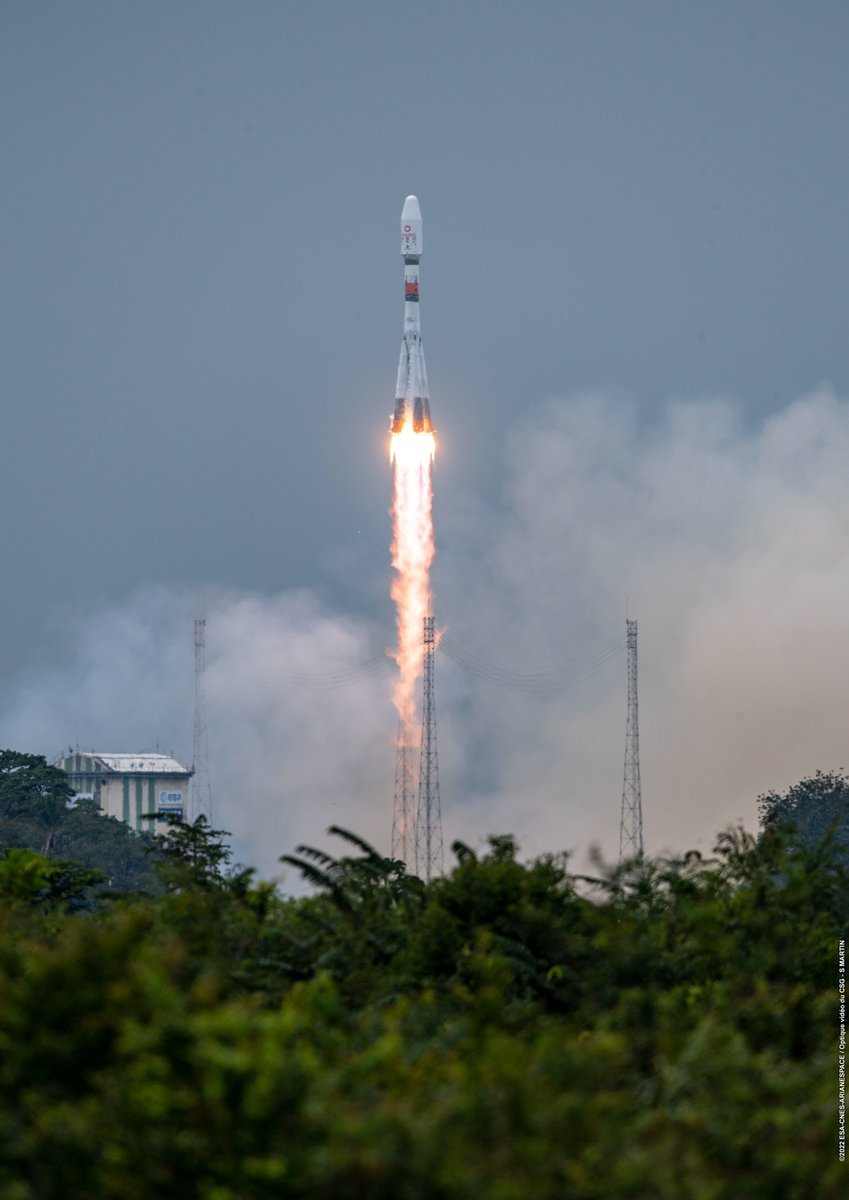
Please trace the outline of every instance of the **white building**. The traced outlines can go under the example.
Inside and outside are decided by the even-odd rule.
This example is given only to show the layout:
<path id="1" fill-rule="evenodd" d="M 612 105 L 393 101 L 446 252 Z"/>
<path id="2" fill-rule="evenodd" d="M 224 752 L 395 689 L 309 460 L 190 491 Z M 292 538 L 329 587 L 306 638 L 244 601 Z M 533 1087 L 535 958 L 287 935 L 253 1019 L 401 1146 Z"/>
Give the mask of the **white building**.
<path id="1" fill-rule="evenodd" d="M 66 771 L 69 783 L 78 797 L 93 799 L 105 814 L 120 819 L 138 831 L 154 831 L 157 823 L 169 820 L 189 820 L 189 781 L 193 773 L 170 756 L 158 753 L 125 754 L 70 751 L 57 759 L 55 764 Z M 145 818 L 145 814 L 158 813 L 157 822 Z"/>

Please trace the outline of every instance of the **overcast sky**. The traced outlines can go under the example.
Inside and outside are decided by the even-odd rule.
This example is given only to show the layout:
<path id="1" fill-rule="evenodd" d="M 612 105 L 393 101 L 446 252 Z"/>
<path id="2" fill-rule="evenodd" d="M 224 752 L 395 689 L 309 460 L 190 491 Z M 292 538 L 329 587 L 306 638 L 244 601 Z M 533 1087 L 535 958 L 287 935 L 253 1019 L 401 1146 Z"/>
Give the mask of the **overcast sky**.
<path id="1" fill-rule="evenodd" d="M 787 508 L 837 520 L 827 547 L 839 576 L 817 591 L 839 638 L 848 496 L 827 442 L 844 437 L 847 393 L 849 9 L 841 0 L 688 3 L 423 0 L 418 6 L 384 2 L 0 0 L 2 488 L 4 585 L 0 593 L 3 738 L 52 756 L 65 741 L 116 751 L 159 740 L 185 759 L 191 753 L 191 616 L 205 602 L 209 608 L 212 702 L 236 695 L 224 661 L 251 631 L 282 673 L 293 648 L 280 629 L 311 641 L 320 625 L 348 663 L 389 643 L 387 429 L 402 321 L 398 217 L 406 193 L 419 194 L 425 226 L 421 317 L 440 449 L 436 468 L 437 620 L 481 659 L 532 669 L 577 656 L 620 631 L 626 593 L 640 622 L 648 695 L 642 711 L 655 810 L 649 842 L 685 844 L 739 814 L 751 823 L 756 792 L 840 764 L 849 712 L 824 644 L 807 655 L 809 692 L 845 709 L 829 741 L 816 706 L 793 723 L 799 745 L 778 768 L 761 697 L 737 703 L 717 677 L 711 706 L 693 664 L 738 646 L 741 610 L 802 583 L 810 530 L 785 547 Z M 503 830 L 514 818 L 510 795 L 535 773 L 527 843 L 616 843 L 624 729 L 623 672 L 565 708 L 499 700 L 446 665 L 439 718 L 450 831 L 469 837 L 487 804 Z M 369 682 L 373 728 L 358 739 L 341 688 L 337 723 L 373 760 L 339 769 L 369 795 L 361 825 L 378 837 L 391 779 L 391 715 L 382 710 L 387 678 Z M 719 759 L 727 804 L 681 817 L 681 781 Z M 261 756 L 287 744 L 293 713 L 270 702 L 241 739 Z M 735 775 L 721 740 L 759 709 L 764 727 Z M 668 745 L 688 687 L 700 698 L 673 769 Z M 807 598 L 774 628 L 790 642 L 822 616 Z M 563 748 L 593 711 L 593 762 Z M 324 808 L 310 826 L 276 816 L 278 837 L 320 835 Z M 804 465 L 774 449 L 791 428 L 809 452 Z M 290 786 L 302 805 L 318 784 L 304 761 Z M 745 585 L 763 538 L 774 548 L 763 576 Z M 246 768 L 230 746 L 225 792 Z M 570 794 L 584 815 L 571 821 L 558 806 Z M 243 819 L 242 844 L 263 866 Z M 151 654 L 170 668 L 141 672 Z M 530 768 L 528 728 L 540 735 Z M 234 737 L 235 714 L 216 716 Z"/>

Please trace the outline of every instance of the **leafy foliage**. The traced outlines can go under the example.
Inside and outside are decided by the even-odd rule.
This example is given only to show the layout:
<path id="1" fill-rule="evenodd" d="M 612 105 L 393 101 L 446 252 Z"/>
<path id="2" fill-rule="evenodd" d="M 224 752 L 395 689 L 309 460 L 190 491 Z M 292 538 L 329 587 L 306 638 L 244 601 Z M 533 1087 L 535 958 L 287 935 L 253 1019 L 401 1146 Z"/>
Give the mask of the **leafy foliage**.
<path id="1" fill-rule="evenodd" d="M 156 835 L 156 842 L 163 855 L 160 872 L 165 879 L 169 890 L 175 891 L 190 887 L 207 890 L 220 887 L 225 881 L 227 867 L 232 856 L 230 848 L 225 839 L 230 836 L 227 831 L 211 829 L 205 815 L 199 815 L 193 823 L 170 821 L 166 833 Z"/>
<path id="2" fill-rule="evenodd" d="M 759 797 L 759 813 L 762 826 L 767 829 L 783 827 L 792 832 L 799 841 L 813 850 L 825 844 L 849 864 L 849 779 L 841 772 L 818 773 L 792 786 L 785 794 L 767 793 Z"/>
<path id="3" fill-rule="evenodd" d="M 92 800 L 75 801 L 64 770 L 47 764 L 45 757 L 5 750 L 0 752 L 0 848 L 30 850 L 61 860 L 70 860 L 99 872 L 102 878 L 97 881 L 102 891 L 161 891 L 161 886 L 155 870 L 155 842 L 148 836 L 135 834 L 125 823 L 104 816 Z"/>
<path id="4" fill-rule="evenodd" d="M 563 855 L 522 862 L 513 838 L 495 836 L 480 852 L 458 844 L 454 870 L 427 886 L 351 832 L 332 828 L 342 854 L 303 845 L 283 859 L 312 883 L 313 894 L 294 901 L 231 863 L 225 834 L 202 822 L 171 828 L 159 841 L 165 883 L 161 895 L 129 895 L 98 909 L 69 913 L 60 862 L 21 851 L 0 859 L 0 1194 L 13 1200 L 140 1200 L 197 1196 L 204 1200 L 305 1197 L 321 1200 L 527 1200 L 636 1200 L 648 1194 L 661 1200 L 808 1200 L 814 1178 L 818 1200 L 844 1195 L 845 1181 L 835 1151 L 835 947 L 849 920 L 849 873 L 838 857 L 810 849 L 776 825 L 757 839 L 738 828 L 721 834 L 709 859 L 696 852 L 573 876 Z"/>
<path id="5" fill-rule="evenodd" d="M 91 888 L 102 881 L 101 873 L 73 863 L 49 858 L 26 849 L 13 849 L 0 852 L 0 900 L 6 903 L 22 902 L 30 906 L 48 908 L 62 906 L 72 909 L 84 907 Z"/>

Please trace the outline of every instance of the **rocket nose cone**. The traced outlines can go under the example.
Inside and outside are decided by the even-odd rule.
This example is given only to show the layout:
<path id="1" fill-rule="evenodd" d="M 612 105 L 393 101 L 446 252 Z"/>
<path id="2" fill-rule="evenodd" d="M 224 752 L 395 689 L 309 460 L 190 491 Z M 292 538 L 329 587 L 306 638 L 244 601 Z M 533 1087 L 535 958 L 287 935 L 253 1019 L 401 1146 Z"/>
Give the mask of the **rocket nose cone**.
<path id="1" fill-rule="evenodd" d="M 414 195 L 410 195 L 405 200 L 401 215 L 402 221 L 421 220 L 421 213 L 418 198 Z"/>

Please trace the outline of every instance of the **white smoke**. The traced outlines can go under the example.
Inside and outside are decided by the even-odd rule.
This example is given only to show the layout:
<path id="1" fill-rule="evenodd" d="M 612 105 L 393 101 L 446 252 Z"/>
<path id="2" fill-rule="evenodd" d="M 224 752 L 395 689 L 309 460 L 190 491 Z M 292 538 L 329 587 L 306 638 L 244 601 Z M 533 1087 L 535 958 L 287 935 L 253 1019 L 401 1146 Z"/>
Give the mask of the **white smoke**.
<path id="1" fill-rule="evenodd" d="M 847 754 L 849 650 L 844 632 L 849 604 L 849 404 L 823 387 L 749 431 L 732 402 L 716 400 L 674 403 L 654 426 L 643 429 L 629 400 L 600 394 L 549 403 L 510 436 L 504 502 L 496 512 L 437 477 L 437 620 L 452 641 L 474 656 L 471 674 L 440 653 L 437 667 L 440 767 L 446 845 L 457 836 L 476 845 L 489 832 L 515 832 L 525 853 L 574 848 L 578 864 L 593 841 L 614 859 L 618 848 L 625 715 L 624 626 L 626 599 L 639 624 L 641 750 L 647 852 L 710 846 L 716 832 L 738 817 L 754 828 L 758 793 L 849 763 Z M 328 823 L 349 827 L 389 850 L 395 722 L 390 700 L 391 671 L 377 662 L 393 634 L 362 619 L 333 612 L 305 591 L 266 598 L 223 591 L 207 599 L 207 694 L 215 824 L 232 831 L 237 855 L 267 876 L 278 874 L 277 857 L 300 841 L 321 842 Z M 1 744 L 54 757 L 67 744 L 107 751 L 164 748 L 189 762 L 192 730 L 192 628 L 199 597 L 176 589 L 148 588 L 125 605 L 60 619 L 65 652 L 53 666 L 34 666 L 5 685 L 0 723 Z M 498 688 L 483 677 L 495 671 L 548 676 L 620 635 L 622 654 L 554 692 Z"/>
<path id="2" fill-rule="evenodd" d="M 552 404 L 512 437 L 506 517 L 482 539 L 473 607 L 451 624 L 466 639 L 521 670 L 578 655 L 624 626 L 626 599 L 639 624 L 641 752 L 646 850 L 710 846 L 717 831 L 738 818 L 755 827 L 757 794 L 846 763 L 849 582 L 849 405 L 823 387 L 748 432 L 733 404 L 721 401 L 676 402 L 653 428 L 639 430 L 633 404 L 598 394 Z M 619 664 L 555 698 L 511 695 L 476 682 L 469 710 L 473 742 L 495 757 L 494 786 L 480 799 L 486 827 L 515 831 L 526 849 L 585 848 L 595 839 L 610 858 L 617 855 L 624 746 L 625 686 L 624 654 Z M 443 588 L 460 568 L 466 548 L 442 554 Z M 474 792 L 474 763 L 465 773 L 466 795 Z"/>
<path id="3" fill-rule="evenodd" d="M 384 832 L 394 729 L 389 689 L 390 672 L 377 634 L 364 623 L 326 612 L 310 593 L 294 592 L 274 597 L 247 596 L 223 591 L 205 598 L 207 637 L 205 683 L 214 826 L 230 830 L 237 859 L 258 867 L 264 878 L 281 874 L 277 858 L 301 841 L 319 842 L 329 824 L 348 826 L 379 843 Z M 68 744 L 106 753 L 161 748 L 188 766 L 192 762 L 194 667 L 193 628 L 200 604 L 199 595 L 157 587 L 142 590 L 130 603 L 84 617 L 66 617 L 64 636 L 70 652 L 56 666 L 25 671 L 8 690 L 0 730 L 2 745 L 55 757 Z"/>

